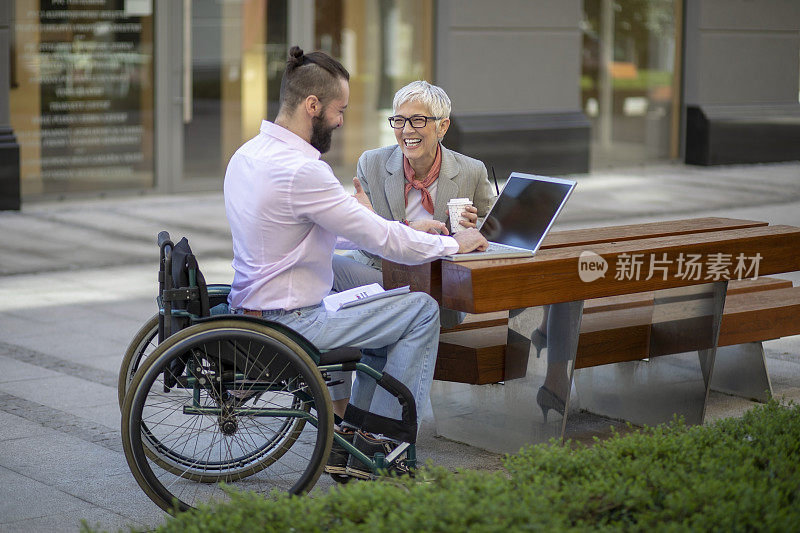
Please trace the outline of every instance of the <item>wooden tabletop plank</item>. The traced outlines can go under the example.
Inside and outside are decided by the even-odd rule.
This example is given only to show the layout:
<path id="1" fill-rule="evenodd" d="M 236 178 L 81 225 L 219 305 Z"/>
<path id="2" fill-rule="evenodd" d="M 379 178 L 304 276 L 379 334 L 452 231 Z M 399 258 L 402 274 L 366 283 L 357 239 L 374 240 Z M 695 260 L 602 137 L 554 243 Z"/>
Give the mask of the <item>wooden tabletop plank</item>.
<path id="1" fill-rule="evenodd" d="M 553 232 L 546 238 L 541 250 L 569 247 L 595 245 L 599 243 L 617 242 L 637 239 L 661 237 L 751 227 L 766 226 L 766 222 L 715 217 L 665 221 L 649 223 Z M 441 285 L 441 276 L 442 260 L 420 265 L 403 265 L 383 260 L 383 285 L 386 289 L 409 285 L 412 291 L 420 291 L 428 293 L 438 301 L 442 302 Z"/>
<path id="2" fill-rule="evenodd" d="M 645 238 L 662 237 L 752 227 L 768 226 L 767 222 L 717 217 L 706 217 L 629 225 L 625 225 L 553 232 L 547 236 L 541 246 L 541 250 L 573 246 L 586 246 L 606 242 L 615 242 Z"/>
<path id="3" fill-rule="evenodd" d="M 740 254 L 747 259 L 760 254 L 758 275 L 767 275 L 800 270 L 800 228 L 788 226 L 759 226 L 719 231 L 668 236 L 597 244 L 589 249 L 608 263 L 608 270 L 603 277 L 590 282 L 581 281 L 578 270 L 578 259 L 586 248 L 575 246 L 542 250 L 534 258 L 460 262 L 442 262 L 442 301 L 446 307 L 474 313 L 488 312 L 561 302 L 627 294 L 714 281 L 703 268 L 699 279 L 683 279 L 678 274 L 679 256 L 700 253 L 701 261 L 707 264 L 713 254 L 729 254 L 733 262 Z M 635 254 L 642 254 L 643 263 L 639 279 L 615 279 L 620 256 L 629 258 Z M 665 272 L 656 271 L 653 276 L 646 280 L 651 259 L 664 260 Z M 734 274 L 721 275 L 718 279 L 735 279 Z"/>

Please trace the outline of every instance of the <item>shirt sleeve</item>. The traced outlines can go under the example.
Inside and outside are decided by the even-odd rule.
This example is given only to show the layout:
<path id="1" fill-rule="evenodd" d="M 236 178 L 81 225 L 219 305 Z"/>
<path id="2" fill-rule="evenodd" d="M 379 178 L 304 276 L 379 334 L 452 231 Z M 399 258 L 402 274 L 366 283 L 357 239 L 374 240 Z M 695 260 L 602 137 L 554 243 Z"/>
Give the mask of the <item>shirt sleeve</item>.
<path id="1" fill-rule="evenodd" d="M 420 264 L 457 252 L 460 246 L 453 237 L 433 235 L 417 231 L 396 221 L 388 221 L 366 208 L 344 190 L 328 165 L 322 161 L 310 161 L 299 168 L 294 177 L 291 188 L 291 207 L 295 217 L 310 220 L 339 237 L 352 242 L 360 248 L 395 262 L 406 264 Z"/>

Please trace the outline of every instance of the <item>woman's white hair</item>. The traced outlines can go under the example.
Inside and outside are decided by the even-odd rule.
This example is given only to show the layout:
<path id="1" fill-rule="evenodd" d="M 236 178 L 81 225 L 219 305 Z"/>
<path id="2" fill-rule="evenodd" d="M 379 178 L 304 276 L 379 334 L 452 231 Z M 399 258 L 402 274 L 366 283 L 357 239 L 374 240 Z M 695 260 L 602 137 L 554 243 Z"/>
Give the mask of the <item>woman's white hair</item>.
<path id="1" fill-rule="evenodd" d="M 440 87 L 431 84 L 423 80 L 419 80 L 410 83 L 397 91 L 393 100 L 393 112 L 397 114 L 397 109 L 402 105 L 408 102 L 415 101 L 422 103 L 427 107 L 432 115 L 440 118 L 449 118 L 451 110 L 451 102 L 445 91 Z"/>

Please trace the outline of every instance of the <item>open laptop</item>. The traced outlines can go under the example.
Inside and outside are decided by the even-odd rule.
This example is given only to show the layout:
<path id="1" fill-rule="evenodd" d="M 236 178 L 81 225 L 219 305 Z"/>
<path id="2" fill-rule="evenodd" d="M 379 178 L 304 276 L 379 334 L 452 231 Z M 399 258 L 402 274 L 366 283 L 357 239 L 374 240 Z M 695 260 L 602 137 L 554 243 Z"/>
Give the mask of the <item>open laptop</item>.
<path id="1" fill-rule="evenodd" d="M 530 257 L 537 251 L 575 187 L 577 182 L 570 180 L 516 173 L 511 174 L 499 196 L 481 225 L 480 232 L 491 242 L 486 251 L 450 255 L 443 258 L 452 261 L 461 261 L 524 257 Z"/>

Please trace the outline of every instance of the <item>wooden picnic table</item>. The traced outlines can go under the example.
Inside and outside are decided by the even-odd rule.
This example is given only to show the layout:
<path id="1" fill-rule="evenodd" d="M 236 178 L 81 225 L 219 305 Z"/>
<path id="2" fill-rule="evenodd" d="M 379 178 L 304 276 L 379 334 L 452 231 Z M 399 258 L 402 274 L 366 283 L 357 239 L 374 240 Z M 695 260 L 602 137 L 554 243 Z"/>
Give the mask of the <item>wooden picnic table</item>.
<path id="1" fill-rule="evenodd" d="M 546 359 L 530 357 L 530 334 L 541 318 L 541 305 L 568 305 L 572 334 L 567 347 L 571 380 L 585 300 L 654 291 L 653 320 L 647 366 L 609 368 L 602 366 L 581 370 L 580 406 L 599 412 L 652 424 L 670 418 L 672 413 L 684 414 L 691 424 L 703 421 L 728 280 L 800 271 L 800 228 L 756 221 L 721 218 L 698 218 L 674 221 L 552 232 L 533 258 L 458 262 L 442 261 L 411 267 L 384 262 L 384 282 L 387 288 L 407 284 L 431 294 L 446 307 L 470 313 L 509 311 L 505 383 L 494 385 L 436 382 L 431 396 L 439 434 L 499 451 L 512 451 L 520 445 L 567 434 L 567 417 L 545 423 L 536 408 L 535 396 L 546 371 Z M 635 398 L 637 394 L 651 395 L 651 402 Z M 604 275 L 598 275 L 603 264 L 607 265 Z M 700 353 L 686 355 L 687 348 Z M 481 431 L 473 430 L 477 421 Z"/>

